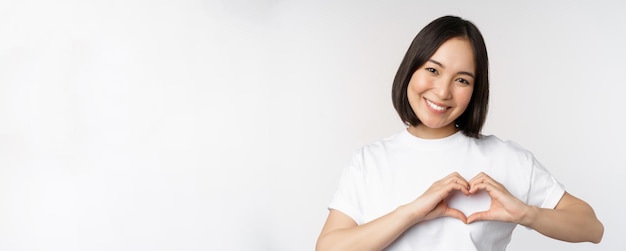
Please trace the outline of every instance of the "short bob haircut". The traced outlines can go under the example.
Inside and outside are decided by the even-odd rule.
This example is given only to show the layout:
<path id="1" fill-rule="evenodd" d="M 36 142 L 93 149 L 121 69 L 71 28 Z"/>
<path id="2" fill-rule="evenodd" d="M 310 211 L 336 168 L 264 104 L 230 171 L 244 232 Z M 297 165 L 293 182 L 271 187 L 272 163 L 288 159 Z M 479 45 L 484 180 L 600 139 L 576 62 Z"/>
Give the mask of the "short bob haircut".
<path id="1" fill-rule="evenodd" d="M 409 104 L 407 96 L 407 90 L 410 79 L 416 70 L 423 66 L 443 43 L 449 39 L 458 37 L 466 39 L 470 42 L 474 53 L 476 78 L 471 99 L 466 109 L 455 122 L 457 127 L 466 135 L 470 137 L 478 138 L 485 121 L 488 109 L 489 88 L 488 67 L 488 57 L 486 47 L 482 35 L 476 26 L 471 22 L 455 16 L 443 16 L 433 21 L 422 29 L 413 40 L 400 65 L 393 82 L 392 91 L 392 102 L 402 121 L 407 125 L 416 126 L 421 123 Z"/>

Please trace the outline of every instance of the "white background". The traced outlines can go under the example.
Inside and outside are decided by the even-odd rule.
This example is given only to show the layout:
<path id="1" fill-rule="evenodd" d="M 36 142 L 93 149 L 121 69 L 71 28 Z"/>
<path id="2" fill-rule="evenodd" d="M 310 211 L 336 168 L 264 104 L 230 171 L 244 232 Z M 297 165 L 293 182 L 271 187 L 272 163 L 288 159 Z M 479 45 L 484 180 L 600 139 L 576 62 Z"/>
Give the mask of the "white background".
<path id="1" fill-rule="evenodd" d="M 514 4 L 501 1 L 348 1 L 243 0 L 227 1 L 172 0 L 150 1 L 80 1 L 4 0 L 0 2 L 0 250 L 313 250 L 341 171 L 356 148 L 404 128 L 392 107 L 389 90 L 396 70 L 414 35 L 431 20 L 446 14 L 458 15 L 474 22 L 483 32 L 490 55 L 491 84 L 490 112 L 484 133 L 515 141 L 530 150 L 575 195 L 591 203 L 606 229 L 602 244 L 572 244 L 553 240 L 519 226 L 508 250 L 620 250 L 624 248 L 626 175 L 624 117 L 626 38 L 625 3 L 616 1 L 523 1 Z"/>

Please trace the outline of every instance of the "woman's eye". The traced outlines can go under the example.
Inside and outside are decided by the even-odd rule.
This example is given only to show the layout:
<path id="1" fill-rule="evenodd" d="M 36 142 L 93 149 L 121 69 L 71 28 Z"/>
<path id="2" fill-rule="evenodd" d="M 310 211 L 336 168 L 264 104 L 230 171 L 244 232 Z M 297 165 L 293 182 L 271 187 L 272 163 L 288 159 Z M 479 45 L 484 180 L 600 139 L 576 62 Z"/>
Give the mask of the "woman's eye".
<path id="1" fill-rule="evenodd" d="M 471 83 L 465 79 L 461 78 L 459 78 L 458 77 L 457 82 L 460 82 L 464 84 L 468 85 Z"/>
<path id="2" fill-rule="evenodd" d="M 426 70 L 432 73 L 436 73 L 434 74 L 438 73 L 436 69 L 428 67 L 427 66 Z"/>

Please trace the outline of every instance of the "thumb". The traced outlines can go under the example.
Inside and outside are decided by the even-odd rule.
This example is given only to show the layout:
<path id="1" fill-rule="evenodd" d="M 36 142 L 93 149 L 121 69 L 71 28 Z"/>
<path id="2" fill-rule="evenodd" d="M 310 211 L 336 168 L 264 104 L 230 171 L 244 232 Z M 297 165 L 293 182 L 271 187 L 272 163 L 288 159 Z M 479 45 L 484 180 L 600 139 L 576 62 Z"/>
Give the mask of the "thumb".
<path id="1" fill-rule="evenodd" d="M 463 213 L 457 209 L 453 208 L 447 208 L 443 216 L 456 218 L 467 224 L 467 218 L 464 213 Z"/>
<path id="2" fill-rule="evenodd" d="M 473 222 L 487 220 L 488 218 L 488 213 L 487 211 L 483 211 L 481 212 L 477 212 L 470 215 L 467 219 L 467 224 L 469 224 Z"/>

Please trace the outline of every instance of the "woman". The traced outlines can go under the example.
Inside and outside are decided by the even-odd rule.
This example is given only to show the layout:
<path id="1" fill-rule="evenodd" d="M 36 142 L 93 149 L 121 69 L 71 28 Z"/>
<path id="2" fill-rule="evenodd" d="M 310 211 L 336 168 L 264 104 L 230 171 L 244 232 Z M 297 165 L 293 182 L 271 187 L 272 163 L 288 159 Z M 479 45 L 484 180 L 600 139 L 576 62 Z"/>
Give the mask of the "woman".
<path id="1" fill-rule="evenodd" d="M 390 137 L 363 147 L 354 154 L 351 165 L 344 170 L 339 187 L 329 208 L 329 215 L 317 242 L 317 250 L 504 250 L 509 242 L 514 228 L 519 224 L 537 231 L 549 237 L 570 242 L 599 242 L 603 234 L 603 227 L 588 204 L 566 192 L 561 184 L 526 150 L 511 142 L 504 142 L 493 136 L 479 134 L 486 118 L 489 88 L 487 52 L 482 36 L 477 28 L 470 22 L 457 17 L 445 16 L 435 20 L 422 29 L 412 42 L 397 72 L 392 89 L 392 98 L 395 109 L 409 128 Z"/>

